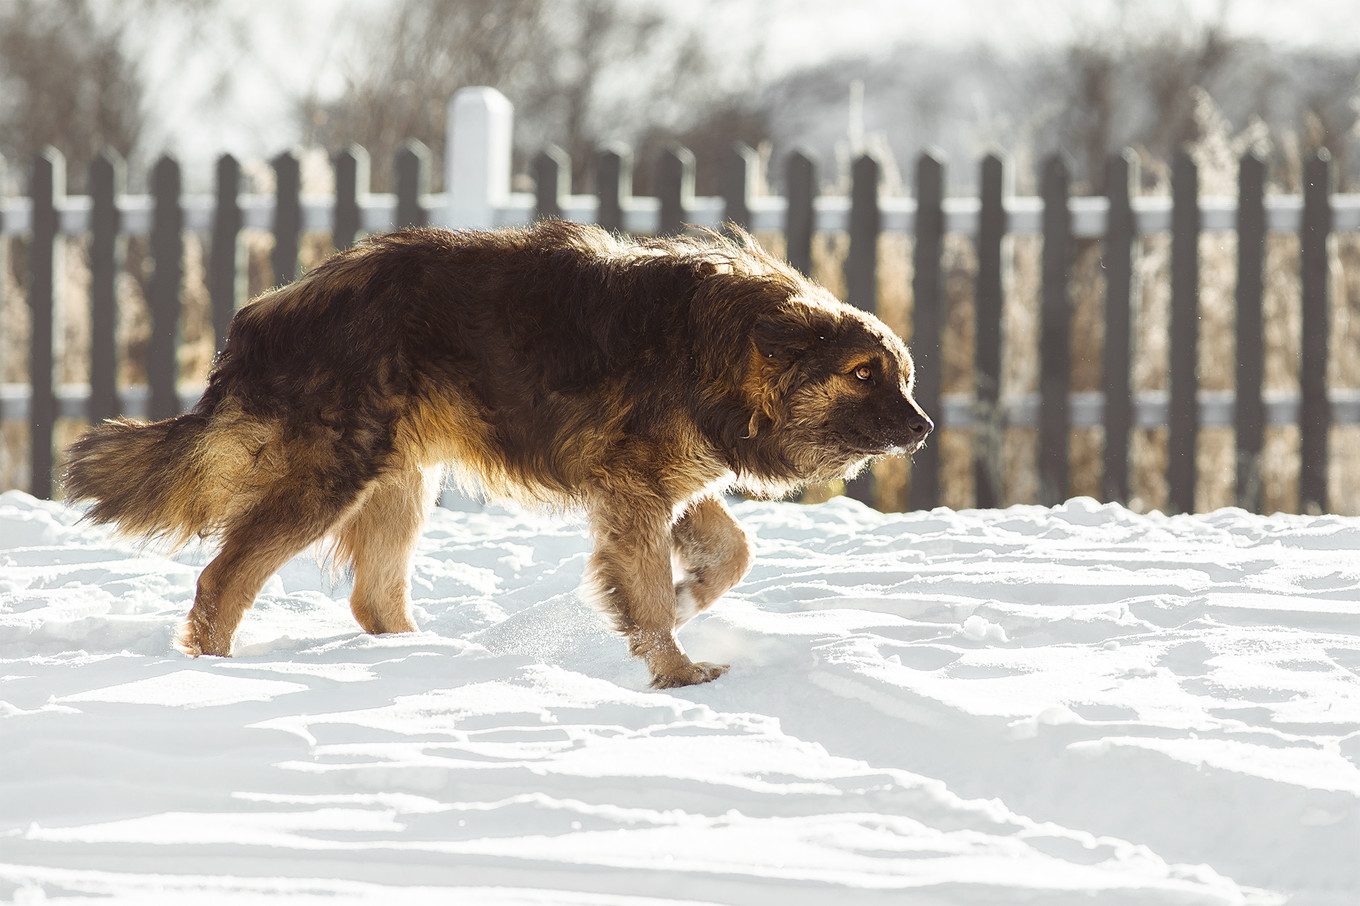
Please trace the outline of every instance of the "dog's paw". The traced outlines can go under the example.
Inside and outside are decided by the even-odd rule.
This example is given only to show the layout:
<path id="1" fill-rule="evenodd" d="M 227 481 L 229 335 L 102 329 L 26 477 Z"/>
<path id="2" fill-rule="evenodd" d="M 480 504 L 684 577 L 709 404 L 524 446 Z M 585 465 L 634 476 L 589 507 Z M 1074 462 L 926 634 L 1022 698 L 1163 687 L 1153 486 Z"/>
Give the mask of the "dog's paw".
<path id="1" fill-rule="evenodd" d="M 202 648 L 196 639 L 192 624 L 186 621 L 182 623 L 176 633 L 173 641 L 175 648 L 184 654 L 196 658 L 203 654 Z"/>
<path id="2" fill-rule="evenodd" d="M 705 683 L 713 680 L 720 676 L 729 669 L 730 665 L 705 662 L 691 663 L 685 667 L 663 675 L 659 674 L 654 676 L 650 684 L 652 688 L 659 689 L 674 688 Z"/>
<path id="3" fill-rule="evenodd" d="M 206 631 L 190 618 L 182 624 L 174 641 L 175 647 L 185 654 L 195 658 L 205 655 L 231 657 L 231 638 L 226 639 L 225 643 L 213 633 Z"/>

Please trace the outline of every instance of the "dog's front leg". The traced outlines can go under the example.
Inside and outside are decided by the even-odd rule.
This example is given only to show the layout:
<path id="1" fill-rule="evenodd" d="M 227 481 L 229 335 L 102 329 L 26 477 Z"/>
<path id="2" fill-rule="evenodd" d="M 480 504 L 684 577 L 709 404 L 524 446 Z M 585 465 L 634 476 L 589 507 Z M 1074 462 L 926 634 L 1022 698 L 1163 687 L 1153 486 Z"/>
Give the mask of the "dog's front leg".
<path id="1" fill-rule="evenodd" d="M 745 576 L 751 567 L 752 559 L 748 536 L 720 499 L 709 497 L 697 500 L 672 528 L 673 553 L 686 574 L 675 586 L 677 598 L 677 628 L 707 608 Z"/>
<path id="2" fill-rule="evenodd" d="M 616 629 L 627 637 L 631 654 L 642 658 L 650 670 L 653 688 L 667 688 L 710 682 L 729 668 L 725 665 L 692 662 L 675 637 L 677 602 L 672 576 L 670 510 L 629 501 L 617 501 L 591 508 L 591 529 L 594 545 L 586 579 L 598 605 L 612 617 Z"/>

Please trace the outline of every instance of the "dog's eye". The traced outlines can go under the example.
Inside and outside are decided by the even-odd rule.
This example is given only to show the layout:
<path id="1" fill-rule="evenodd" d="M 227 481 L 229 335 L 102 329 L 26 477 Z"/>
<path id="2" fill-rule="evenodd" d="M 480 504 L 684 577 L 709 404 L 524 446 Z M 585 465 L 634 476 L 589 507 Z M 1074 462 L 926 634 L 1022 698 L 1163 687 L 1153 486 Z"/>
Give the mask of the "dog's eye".
<path id="1" fill-rule="evenodd" d="M 870 381 L 873 376 L 873 369 L 868 365 L 860 365 L 852 372 L 854 377 L 860 381 Z"/>

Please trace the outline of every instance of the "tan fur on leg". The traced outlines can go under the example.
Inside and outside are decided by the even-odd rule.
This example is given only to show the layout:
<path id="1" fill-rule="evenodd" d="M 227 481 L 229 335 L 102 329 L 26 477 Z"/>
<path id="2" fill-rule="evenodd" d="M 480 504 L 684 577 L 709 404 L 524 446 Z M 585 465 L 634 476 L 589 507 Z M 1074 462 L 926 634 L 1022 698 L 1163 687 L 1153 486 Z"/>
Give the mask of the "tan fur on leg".
<path id="1" fill-rule="evenodd" d="M 652 676 L 651 685 L 655 688 L 668 688 L 710 681 L 725 672 L 728 666 L 694 662 L 686 655 L 676 638 L 676 597 L 671 579 L 670 510 L 653 501 L 651 506 L 635 500 L 610 499 L 591 508 L 591 528 L 595 546 L 588 569 L 588 580 L 600 605 L 613 616 L 615 627 L 627 637 L 630 653 L 644 660 Z"/>
<path id="2" fill-rule="evenodd" d="M 195 601 L 181 630 L 178 640 L 179 647 L 191 656 L 208 655 L 227 657 L 231 655 L 234 633 L 245 613 L 269 576 L 295 554 L 271 544 L 275 554 L 271 557 L 259 548 L 238 541 L 228 540 L 222 551 L 203 571 L 198 580 Z"/>
<path id="3" fill-rule="evenodd" d="M 318 539 L 318 533 L 303 531 L 284 532 L 267 518 L 257 518 L 227 536 L 221 553 L 205 567 L 198 580 L 195 600 L 178 639 L 179 647 L 190 655 L 230 656 L 234 632 L 267 579 L 290 559 Z M 267 543 L 259 543 L 259 538 L 268 538 Z"/>
<path id="4" fill-rule="evenodd" d="M 437 482 L 430 481 L 419 471 L 411 470 L 380 480 L 365 502 L 336 535 L 336 557 L 354 567 L 354 586 L 350 599 L 351 609 L 356 619 L 366 632 L 377 634 L 415 631 L 416 627 L 411 617 L 408 576 L 410 563 L 418 536 L 432 502 L 431 486 L 437 489 Z"/>
<path id="5" fill-rule="evenodd" d="M 693 504 L 672 529 L 672 544 L 674 555 L 685 575 L 675 586 L 677 605 L 675 624 L 677 629 L 698 613 L 706 609 L 744 577 L 751 567 L 752 558 L 748 536 L 721 500 L 714 498 L 702 498 Z"/>
<path id="6" fill-rule="evenodd" d="M 221 553 L 205 568 L 199 578 L 195 600 L 179 638 L 179 646 L 190 655 L 230 656 L 234 632 L 266 580 L 290 559 L 325 536 L 364 495 L 355 490 L 352 501 L 321 488 L 317 473 L 300 469 L 282 475 L 260 495 L 260 502 L 235 518 L 224 533 Z"/>

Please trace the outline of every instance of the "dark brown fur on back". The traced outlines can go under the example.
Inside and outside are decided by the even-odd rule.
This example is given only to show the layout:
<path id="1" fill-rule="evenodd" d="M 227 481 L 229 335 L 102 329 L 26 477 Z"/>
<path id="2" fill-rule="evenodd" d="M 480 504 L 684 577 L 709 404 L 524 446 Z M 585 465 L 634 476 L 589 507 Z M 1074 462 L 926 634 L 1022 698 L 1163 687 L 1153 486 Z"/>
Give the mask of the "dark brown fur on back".
<path id="1" fill-rule="evenodd" d="M 932 427 L 911 399 L 912 363 L 900 340 L 874 318 L 842 304 L 737 233 L 735 239 L 624 240 L 593 227 L 550 221 L 526 229 L 489 232 L 406 231 L 380 236 L 330 259 L 298 281 L 260 297 L 237 313 L 202 400 L 185 416 L 148 425 L 120 420 L 94 428 L 71 447 L 65 486 L 70 499 L 94 501 L 88 515 L 135 535 L 219 536 L 223 550 L 203 572 L 182 641 L 190 653 L 229 654 L 235 627 L 267 577 L 302 548 L 329 536 L 356 576 L 350 606 L 368 632 L 411 631 L 406 573 L 415 540 L 446 465 L 467 486 L 497 496 L 587 511 L 595 547 L 588 570 L 589 590 L 662 686 L 706 681 L 726 667 L 689 661 L 675 639 L 676 628 L 735 584 L 750 566 L 749 544 L 720 499 L 729 487 L 777 497 L 809 481 L 853 475 L 873 457 L 916 449 Z"/>

